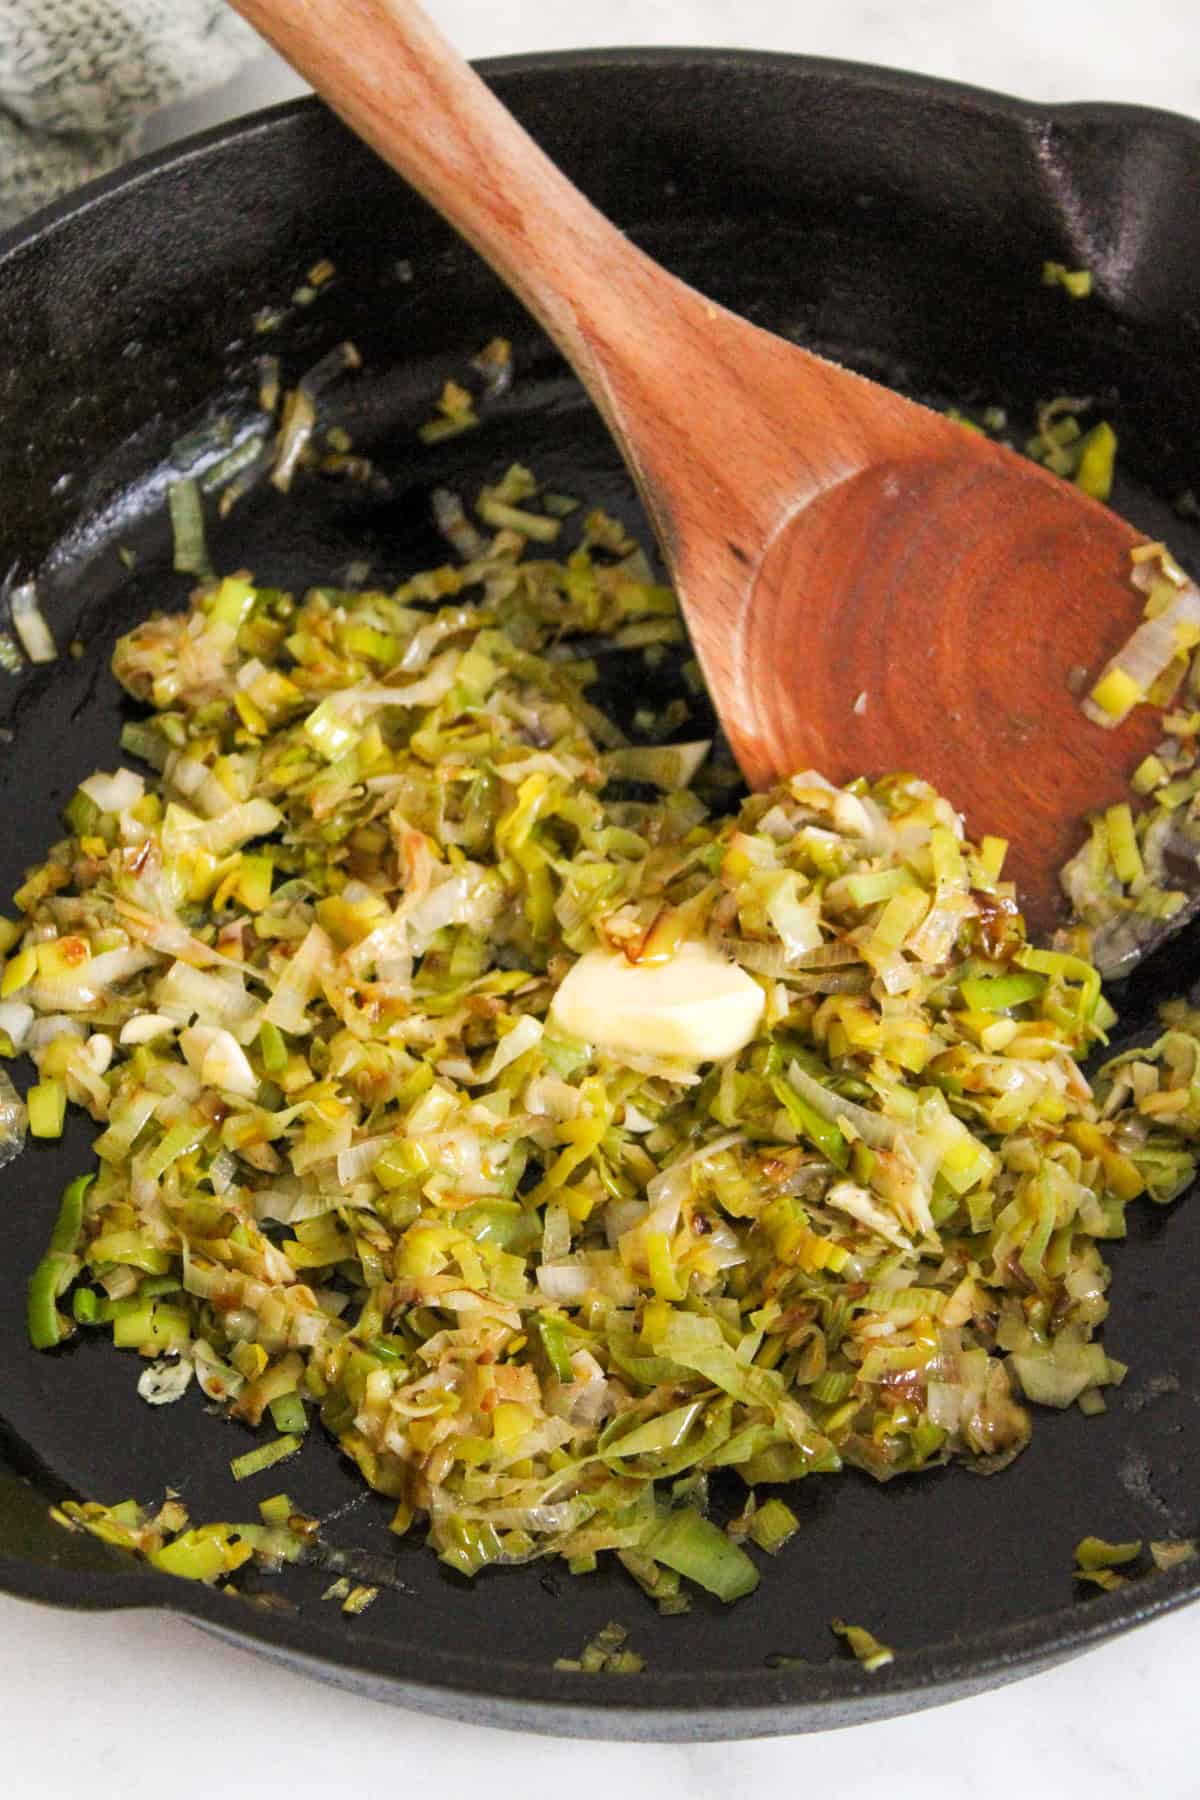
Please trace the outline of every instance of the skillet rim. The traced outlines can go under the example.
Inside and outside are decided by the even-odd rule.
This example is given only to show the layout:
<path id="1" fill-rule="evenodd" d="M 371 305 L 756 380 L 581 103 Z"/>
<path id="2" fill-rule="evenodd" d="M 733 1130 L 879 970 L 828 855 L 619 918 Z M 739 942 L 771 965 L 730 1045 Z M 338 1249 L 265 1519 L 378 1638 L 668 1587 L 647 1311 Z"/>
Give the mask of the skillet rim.
<path id="1" fill-rule="evenodd" d="M 1039 102 L 973 83 L 851 59 L 827 58 L 792 52 L 679 45 L 675 46 L 620 46 L 533 52 L 477 60 L 472 65 L 487 81 L 547 71 L 654 65 L 718 67 L 725 63 L 744 68 L 784 68 L 844 80 L 847 86 L 862 86 L 895 93 L 910 91 L 955 101 L 990 116 L 1004 116 L 1035 125 L 1094 122 L 1128 126 L 1155 126 L 1200 144 L 1200 120 L 1157 106 L 1099 100 Z M 296 116 L 328 109 L 311 93 L 261 108 L 193 134 L 132 160 L 59 198 L 0 232 L 0 263 L 77 215 L 86 213 L 118 190 L 134 189 L 169 166 L 180 165 L 234 138 L 250 138 Z"/>
<path id="2" fill-rule="evenodd" d="M 0 1590 L 18 1598 L 79 1610 L 153 1609 L 184 1618 L 213 1634 L 319 1679 L 432 1713 L 509 1728 L 583 1737 L 670 1741 L 775 1735 L 865 1722 L 930 1707 L 1021 1678 L 1178 1609 L 1200 1596 L 1200 1561 L 1009 1626 L 952 1637 L 900 1655 L 895 1663 L 871 1676 L 849 1660 L 735 1671 L 647 1670 L 637 1678 L 633 1703 L 613 1698 L 611 1686 L 533 1662 L 423 1648 L 420 1673 L 380 1666 L 378 1648 L 346 1622 L 244 1608 L 237 1617 L 225 1592 L 178 1581 L 112 1554 L 111 1568 L 85 1571 L 22 1559 L 0 1550 Z M 486 79 L 620 67 L 775 69 L 843 84 L 847 90 L 925 96 L 986 117 L 1011 119 L 1036 134 L 1058 125 L 1102 124 L 1135 134 L 1148 129 L 1200 147 L 1200 121 L 1163 108 L 1108 101 L 1043 103 L 940 77 L 863 62 L 779 52 L 681 46 L 632 47 L 536 52 L 483 60 L 476 65 Z M 307 95 L 253 112 L 170 144 L 70 193 L 0 233 L 0 266 L 106 203 L 235 141 L 249 144 L 325 108 Z"/>

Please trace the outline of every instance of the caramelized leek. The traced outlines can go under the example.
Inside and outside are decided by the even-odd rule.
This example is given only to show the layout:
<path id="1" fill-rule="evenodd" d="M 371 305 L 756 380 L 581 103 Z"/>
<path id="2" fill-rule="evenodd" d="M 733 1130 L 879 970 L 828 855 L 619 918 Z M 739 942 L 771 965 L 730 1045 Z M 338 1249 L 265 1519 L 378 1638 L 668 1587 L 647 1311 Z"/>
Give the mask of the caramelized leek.
<path id="1" fill-rule="evenodd" d="M 312 1411 L 371 1488 L 460 1575 L 552 1556 L 584 1574 L 610 1552 L 663 1611 L 686 1607 L 688 1583 L 731 1602 L 759 1581 L 754 1558 L 708 1514 L 708 1476 L 730 1469 L 751 1489 L 858 1467 L 881 1481 L 957 1459 L 990 1470 L 1018 1455 L 1032 1430 L 1028 1404 L 1099 1410 L 1125 1370 L 1100 1340 L 1109 1275 L 1104 1251 L 1133 1203 L 1168 1203 L 1191 1181 L 1200 1134 L 1200 1019 L 1183 1007 L 1157 1042 L 1112 1057 L 1089 1084 L 1079 1066 L 1115 1021 L 1080 938 L 1029 946 L 999 839 L 970 844 L 949 801 L 911 775 L 836 787 L 810 770 L 728 807 L 705 740 L 661 741 L 687 714 L 642 719 L 651 741 L 634 742 L 588 699 L 598 648 L 678 629 L 674 602 L 618 521 L 590 512 L 577 524 L 518 466 L 492 484 L 474 513 L 443 491 L 434 504 L 456 560 L 386 586 L 283 593 L 242 574 L 201 582 L 187 615 L 148 618 L 117 645 L 115 672 L 152 717 L 122 733 L 125 750 L 148 768 L 93 775 L 68 805 L 67 837 L 26 879 L 4 924 L 0 1031 L 35 1063 L 29 1130 L 56 1137 L 70 1101 L 96 1121 L 97 1174 L 72 1185 L 29 1293 L 29 1336 L 44 1349 L 83 1326 L 136 1353 L 138 1390 L 149 1403 L 211 1404 L 276 1434 L 233 1460 L 244 1480 L 299 1451 Z M 86 1524 L 176 1573 L 205 1581 L 299 1553 L 290 1500 L 276 1496 L 255 1526 L 168 1527 L 136 1508 L 87 1513 Z M 682 981 L 634 983 L 662 1009 L 695 1006 L 687 970 L 731 966 L 746 1015 L 737 1053 L 714 1061 L 705 1034 L 673 1029 L 606 1052 L 626 970 L 672 968 Z M 1127 907 L 1168 907 L 1163 842 L 1127 807 L 1093 821 L 1086 880 Z M 292 393 L 272 457 L 278 486 L 312 462 L 313 388 L 353 361 L 344 348 Z M 1156 810 L 1191 808 L 1200 787 L 1166 748 L 1138 778 Z M 773 1496 L 730 1528 L 771 1554 L 800 1531 L 794 1511 Z M 1049 453 L 1093 470 L 1097 444 L 1050 407 L 1041 425 Z M 583 959 L 607 974 L 572 1025 L 553 1003 Z M 184 559 L 198 564 L 194 494 L 179 484 Z M 470 395 L 444 394 L 444 423 L 468 423 Z M 364 1605 L 375 1578 L 358 1569 L 340 1598 Z M 870 1668 L 887 1654 L 868 1634 L 845 1628 Z M 1154 618 L 1189 623 L 1160 593 Z"/>

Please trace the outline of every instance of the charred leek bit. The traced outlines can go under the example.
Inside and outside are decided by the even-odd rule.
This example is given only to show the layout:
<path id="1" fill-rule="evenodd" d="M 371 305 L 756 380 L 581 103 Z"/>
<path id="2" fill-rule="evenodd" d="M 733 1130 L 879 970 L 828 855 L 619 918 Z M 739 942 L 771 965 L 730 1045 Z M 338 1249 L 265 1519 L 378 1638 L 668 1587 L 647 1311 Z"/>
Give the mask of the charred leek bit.
<path id="1" fill-rule="evenodd" d="M 836 788 L 811 771 L 714 815 L 691 783 L 712 780 L 697 744 L 634 746 L 587 698 L 593 640 L 675 615 L 622 523 L 593 511 L 561 560 L 542 548 L 562 522 L 526 469 L 492 482 L 473 517 L 450 495 L 437 502 L 460 559 L 387 591 L 320 588 L 296 597 L 236 575 L 198 589 L 187 616 L 154 616 L 117 645 L 116 674 L 151 713 L 122 739 L 146 768 L 93 775 L 70 802 L 66 835 L 17 893 L 17 921 L 1 921 L 0 1029 L 38 1065 L 38 1089 L 88 1109 L 98 1126 L 96 1179 L 74 1196 L 30 1292 L 30 1335 L 50 1347 L 74 1329 L 106 1332 L 150 1367 L 145 1397 L 165 1400 L 186 1378 L 247 1425 L 282 1434 L 235 1461 L 246 1476 L 299 1449 L 310 1406 L 369 1484 L 460 1573 L 554 1555 L 582 1574 L 610 1550 L 663 1611 L 682 1610 L 691 1582 L 728 1602 L 755 1586 L 757 1549 L 778 1550 L 796 1523 L 778 1500 L 724 1529 L 707 1514 L 707 1474 L 731 1468 L 752 1488 L 855 1465 L 881 1480 L 958 1458 L 992 1471 L 1021 1451 L 1034 1404 L 1095 1410 L 1124 1370 L 1096 1338 L 1107 1311 L 1104 1243 L 1121 1237 L 1128 1203 L 1171 1200 L 1191 1181 L 1200 1133 L 1200 1019 L 1181 1015 L 1155 1044 L 1111 1060 L 1092 1090 L 1077 1061 L 1104 1042 L 1114 1017 L 1079 946 L 1029 947 L 996 839 L 970 844 L 950 803 L 911 776 Z M 753 992 L 733 1053 L 716 1062 L 695 1031 L 606 1052 L 604 1027 L 564 1023 L 554 997 L 585 956 L 649 973 L 703 953 Z M 1095 854 L 1113 881 L 1158 881 L 1155 843 L 1118 808 L 1097 825 Z M 171 1555 L 218 1574 L 237 1547 L 206 1539 Z M 663 1024 L 661 983 L 641 995 Z"/>
<path id="2" fill-rule="evenodd" d="M 835 1634 L 844 1639 L 858 1661 L 868 1673 L 873 1673 L 894 1661 L 895 1653 L 893 1649 L 879 1641 L 871 1632 L 862 1627 L 849 1624 L 839 1619 L 833 1619 L 830 1626 Z"/>

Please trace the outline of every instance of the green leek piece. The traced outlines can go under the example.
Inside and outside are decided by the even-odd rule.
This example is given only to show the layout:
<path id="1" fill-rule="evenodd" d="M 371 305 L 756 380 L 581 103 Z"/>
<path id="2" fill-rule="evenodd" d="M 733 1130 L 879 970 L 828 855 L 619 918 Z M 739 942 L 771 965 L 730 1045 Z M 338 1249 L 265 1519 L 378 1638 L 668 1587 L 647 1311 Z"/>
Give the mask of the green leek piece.
<path id="1" fill-rule="evenodd" d="M 174 568 L 178 572 L 203 578 L 211 574 L 211 565 L 206 544 L 202 499 L 198 483 L 189 478 L 171 482 L 168 488 L 168 505 L 174 541 Z"/>
<path id="2" fill-rule="evenodd" d="M 308 1430 L 308 1415 L 302 1399 L 298 1393 L 294 1392 L 277 1397 L 268 1403 L 273 1426 L 282 1434 L 302 1434 Z"/>
<path id="3" fill-rule="evenodd" d="M 1131 778 L 1131 785 L 1136 793 L 1143 796 L 1147 795 L 1167 782 L 1169 778 L 1169 771 L 1161 759 L 1155 754 L 1151 753 L 1140 763 Z"/>
<path id="4" fill-rule="evenodd" d="M 386 1147 L 371 1167 L 372 1176 L 387 1189 L 402 1188 L 425 1176 L 430 1168 L 429 1156 L 417 1139 L 397 1139 L 394 1143 Z"/>
<path id="5" fill-rule="evenodd" d="M 238 897 L 247 910 L 254 913 L 263 911 L 269 903 L 274 873 L 274 861 L 270 855 L 243 853 L 237 884 Z"/>
<path id="6" fill-rule="evenodd" d="M 155 1179 L 161 1177 L 172 1164 L 202 1146 L 212 1127 L 208 1120 L 187 1121 L 183 1120 L 168 1130 L 148 1158 L 146 1165 L 146 1174 Z"/>
<path id="7" fill-rule="evenodd" d="M 887 900 L 894 895 L 916 886 L 915 879 L 906 868 L 901 867 L 868 873 L 850 875 L 844 878 L 844 889 L 856 907 L 863 909 Z"/>
<path id="8" fill-rule="evenodd" d="M 148 1560 L 157 1569 L 181 1578 L 210 1583 L 240 1567 L 252 1554 L 251 1545 L 242 1538 L 237 1527 L 222 1524 L 200 1526 L 184 1532 L 162 1548 L 149 1553 Z"/>
<path id="9" fill-rule="evenodd" d="M 1141 853 L 1136 836 L 1130 807 L 1127 802 L 1108 807 L 1104 815 L 1109 852 L 1114 870 L 1119 880 L 1127 887 L 1145 880 L 1145 871 Z"/>
<path id="10" fill-rule="evenodd" d="M 358 743 L 361 733 L 328 701 L 324 701 L 310 713 L 304 725 L 304 732 L 309 741 L 329 763 L 336 763 Z"/>
<path id="11" fill-rule="evenodd" d="M 58 1214 L 49 1241 L 49 1251 L 70 1254 L 76 1252 L 81 1234 L 85 1199 L 96 1178 L 93 1172 L 75 1178 L 68 1185 L 63 1193 Z"/>
<path id="12" fill-rule="evenodd" d="M 280 1074 L 288 1066 L 289 1052 L 285 1038 L 276 1026 L 268 1021 L 264 1021 L 260 1027 L 259 1047 L 264 1067 L 269 1075 Z"/>
<path id="13" fill-rule="evenodd" d="M 238 629 L 253 610 L 257 599 L 257 593 L 252 583 L 240 577 L 225 577 L 217 587 L 208 604 L 208 612 L 211 619 Z"/>
<path id="14" fill-rule="evenodd" d="M 628 1630 L 617 1622 L 609 1622 L 584 1647 L 579 1658 L 556 1658 L 554 1666 L 557 1671 L 589 1674 L 639 1674 L 644 1667 L 644 1658 L 627 1646 Z M 577 1559 L 582 1565 L 589 1559 L 582 1557 Z"/>
<path id="15" fill-rule="evenodd" d="M 1083 269 L 1073 271 L 1060 261 L 1048 260 L 1043 263 L 1042 280 L 1044 285 L 1061 287 L 1073 300 L 1089 296 L 1092 292 L 1093 280 L 1091 272 Z"/>
<path id="16" fill-rule="evenodd" d="M 1078 467 L 1074 477 L 1076 485 L 1085 493 L 1099 500 L 1107 502 L 1111 496 L 1115 467 L 1117 444 L 1116 434 L 1108 423 L 1101 421 L 1081 439 Z"/>
<path id="17" fill-rule="evenodd" d="M 7 999 L 17 993 L 33 980 L 37 973 L 38 964 L 35 946 L 31 945 L 18 951 L 10 957 L 5 967 L 0 987 L 0 998 Z"/>
<path id="18" fill-rule="evenodd" d="M 154 1246 L 136 1229 L 105 1232 L 92 1239 L 86 1254 L 86 1260 L 94 1267 L 117 1263 L 141 1269 L 151 1275 L 165 1276 L 171 1265 L 170 1253 Z"/>
<path id="19" fill-rule="evenodd" d="M 1044 976 L 1026 971 L 996 976 L 966 976 L 960 983 L 960 994 L 965 1004 L 973 1011 L 1003 1012 L 1037 999 L 1045 989 L 1046 983 Z"/>
<path id="20" fill-rule="evenodd" d="M 165 762 L 169 746 L 156 720 L 130 720 L 122 728 L 120 740 L 122 749 L 160 771 Z"/>
<path id="21" fill-rule="evenodd" d="M 759 1574 L 750 1558 L 714 1524 L 691 1507 L 659 1512 L 653 1526 L 640 1546 L 646 1555 L 676 1571 L 727 1603 L 755 1590 L 759 1582 Z"/>
<path id="22" fill-rule="evenodd" d="M 710 751 L 710 739 L 685 744 L 624 747 L 610 752 L 605 759 L 606 770 L 611 777 L 647 782 L 668 791 L 689 786 Z"/>
<path id="23" fill-rule="evenodd" d="M 1064 983 L 1077 983 L 1077 1016 L 1084 1024 L 1092 1018 L 1101 999 L 1100 978 L 1094 967 L 1082 958 L 1065 952 L 1044 951 L 1026 944 L 1014 959 L 1024 969 L 1039 973 Z"/>
<path id="24" fill-rule="evenodd" d="M 230 1469 L 236 1480 L 244 1480 L 260 1473 L 293 1455 L 302 1448 L 303 1439 L 294 1433 L 287 1433 L 231 1460 Z"/>
<path id="25" fill-rule="evenodd" d="M 852 1390 L 857 1379 L 855 1370 L 826 1370 L 813 1382 L 809 1390 L 812 1400 L 820 1404 L 838 1406 L 845 1400 Z"/>
<path id="26" fill-rule="evenodd" d="M 567 1345 L 563 1323 L 557 1320 L 542 1317 L 536 1320 L 536 1328 L 547 1360 L 556 1378 L 562 1383 L 569 1384 L 576 1380 Z"/>
<path id="27" fill-rule="evenodd" d="M 254 433 L 206 469 L 200 481 L 201 490 L 205 495 L 216 492 L 255 464 L 263 452 L 266 441 L 264 434 Z"/>
<path id="28" fill-rule="evenodd" d="M 52 1139 L 61 1137 L 65 1121 L 67 1098 L 65 1082 L 54 1078 L 49 1078 L 30 1086 L 26 1097 L 30 1132 L 35 1138 Z"/>
<path id="29" fill-rule="evenodd" d="M 89 1288 L 78 1288 L 72 1298 L 72 1310 L 75 1321 L 80 1324 L 97 1324 L 101 1322 L 99 1315 L 100 1302 L 95 1291 Z"/>
<path id="30" fill-rule="evenodd" d="M 97 834 L 102 816 L 101 810 L 90 796 L 77 789 L 75 794 L 64 809 L 63 816 L 64 822 L 73 835 L 80 838 Z"/>
<path id="31" fill-rule="evenodd" d="M 1136 1560 L 1142 1549 L 1142 1540 L 1114 1543 L 1089 1535 L 1079 1542 L 1075 1550 L 1075 1560 L 1080 1570 L 1091 1572 L 1095 1570 L 1118 1567 Z"/>
<path id="32" fill-rule="evenodd" d="M 508 505 L 496 498 L 482 500 L 478 508 L 480 516 L 488 524 L 498 529 L 510 529 L 541 543 L 552 543 L 559 535 L 561 528 L 560 520 L 539 515 Z"/>
<path id="33" fill-rule="evenodd" d="M 834 1167 L 844 1171 L 849 1167 L 850 1147 L 843 1133 L 836 1124 L 821 1117 L 784 1077 L 778 1076 L 771 1079 L 771 1088 L 798 1129 L 827 1159 Z"/>
<path id="34" fill-rule="evenodd" d="M 381 631 L 370 625 L 354 625 L 346 628 L 343 634 L 343 642 L 347 651 L 356 656 L 364 657 L 388 668 L 399 659 L 402 648 L 401 642 L 394 634 Z"/>
<path id="35" fill-rule="evenodd" d="M 500 1560 L 503 1555 L 503 1546 L 496 1528 L 487 1521 L 467 1520 L 457 1516 L 449 1520 L 445 1528 L 445 1541 L 440 1553 L 442 1560 L 463 1575 L 473 1575 L 483 1568 Z"/>
<path id="36" fill-rule="evenodd" d="M 799 1528 L 799 1521 L 789 1507 L 779 1499 L 772 1497 L 757 1508 L 750 1523 L 750 1536 L 760 1548 L 775 1555 Z"/>
<path id="37" fill-rule="evenodd" d="M 132 1311 L 118 1315 L 113 1321 L 113 1342 L 116 1347 L 135 1349 L 148 1355 L 159 1356 L 171 1351 L 185 1351 L 191 1343 L 191 1322 L 187 1309 L 155 1301 L 138 1306 Z"/>
<path id="38" fill-rule="evenodd" d="M 378 1587 L 364 1584 L 360 1584 L 352 1587 L 342 1603 L 342 1612 L 350 1616 L 360 1616 L 376 1599 L 380 1591 Z"/>
<path id="39" fill-rule="evenodd" d="M 77 1269 L 76 1254 L 81 1236 L 85 1197 L 95 1178 L 93 1173 L 74 1178 L 64 1191 L 47 1250 L 30 1279 L 27 1304 L 27 1323 L 30 1342 L 37 1349 L 51 1349 L 69 1335 L 71 1327 L 59 1314 L 56 1302 Z"/>
<path id="40" fill-rule="evenodd" d="M 300 1510 L 285 1492 L 259 1502 L 259 1512 L 264 1524 L 271 1526 L 287 1526 L 289 1520 Z"/>

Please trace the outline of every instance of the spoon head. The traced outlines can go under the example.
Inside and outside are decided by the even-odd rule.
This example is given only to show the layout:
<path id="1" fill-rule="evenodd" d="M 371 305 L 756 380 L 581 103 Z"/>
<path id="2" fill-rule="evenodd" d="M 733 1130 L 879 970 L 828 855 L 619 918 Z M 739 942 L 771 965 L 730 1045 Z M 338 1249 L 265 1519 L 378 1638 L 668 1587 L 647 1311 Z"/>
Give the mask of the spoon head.
<path id="1" fill-rule="evenodd" d="M 1145 707 L 1113 731 L 1088 722 L 1079 699 L 1141 619 L 1145 597 L 1131 585 L 1130 550 L 1143 539 L 1125 521 L 1027 460 L 938 419 L 930 446 L 868 462 L 812 494 L 775 532 L 756 567 L 742 569 L 743 605 L 723 609 L 724 629 L 714 629 L 706 606 L 693 634 L 734 752 L 754 786 L 811 765 L 836 781 L 908 770 L 933 782 L 964 813 L 969 833 L 1003 835 L 1011 845 L 1004 873 L 1016 879 L 1031 930 L 1047 931 L 1064 915 L 1058 871 L 1083 840 L 1086 814 L 1129 797 L 1128 778 L 1162 733 Z M 685 598 L 704 577 L 686 566 L 679 571 Z"/>

